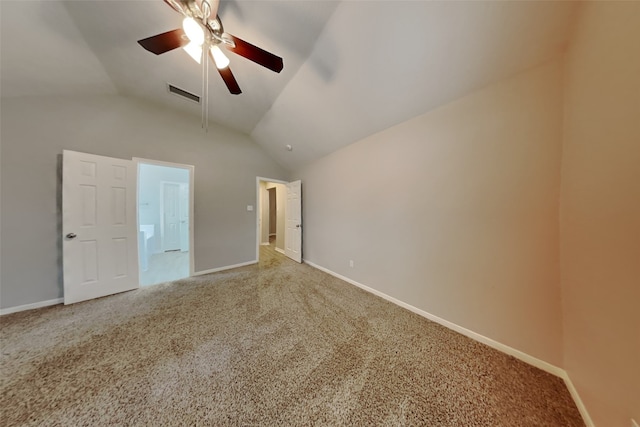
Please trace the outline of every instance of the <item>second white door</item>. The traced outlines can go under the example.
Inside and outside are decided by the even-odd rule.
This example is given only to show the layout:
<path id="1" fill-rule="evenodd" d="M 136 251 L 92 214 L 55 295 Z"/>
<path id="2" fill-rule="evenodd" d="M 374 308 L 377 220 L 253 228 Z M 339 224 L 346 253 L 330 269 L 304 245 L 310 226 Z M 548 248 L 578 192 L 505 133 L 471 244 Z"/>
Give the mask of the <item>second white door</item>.
<path id="1" fill-rule="evenodd" d="M 302 201 L 301 184 L 301 180 L 286 183 L 286 193 L 287 201 L 286 208 L 285 255 L 297 262 L 302 262 L 302 210 L 301 205 Z"/>
<path id="2" fill-rule="evenodd" d="M 180 231 L 180 184 L 176 183 L 165 183 L 163 185 L 163 214 L 162 233 L 163 251 L 169 251 L 180 250 L 181 246 Z"/>

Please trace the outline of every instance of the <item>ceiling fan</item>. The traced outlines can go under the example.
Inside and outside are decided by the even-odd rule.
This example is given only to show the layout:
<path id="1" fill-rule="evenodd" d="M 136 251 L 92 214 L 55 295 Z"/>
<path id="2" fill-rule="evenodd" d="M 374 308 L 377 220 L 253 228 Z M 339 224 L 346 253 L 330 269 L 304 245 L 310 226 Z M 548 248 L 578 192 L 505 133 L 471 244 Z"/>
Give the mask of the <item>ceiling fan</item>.
<path id="1" fill-rule="evenodd" d="M 171 7 L 184 16 L 182 29 L 176 29 L 137 41 L 143 48 L 157 55 L 182 47 L 191 57 L 203 66 L 203 92 L 208 91 L 208 56 L 212 58 L 230 93 L 236 95 L 242 92 L 229 66 L 229 60 L 219 47 L 223 47 L 232 52 L 244 57 L 277 73 L 283 69 L 283 59 L 254 45 L 225 32 L 221 21 L 217 13 L 220 0 L 163 0 Z M 206 101 L 203 105 L 203 120 L 207 111 Z"/>

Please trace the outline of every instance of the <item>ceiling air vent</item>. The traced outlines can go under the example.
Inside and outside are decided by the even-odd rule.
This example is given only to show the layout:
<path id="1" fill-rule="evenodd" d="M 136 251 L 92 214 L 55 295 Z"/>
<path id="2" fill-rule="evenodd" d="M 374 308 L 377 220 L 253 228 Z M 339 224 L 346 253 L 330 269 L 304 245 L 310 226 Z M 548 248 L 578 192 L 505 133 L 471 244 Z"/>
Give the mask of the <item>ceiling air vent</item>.
<path id="1" fill-rule="evenodd" d="M 172 85 L 167 83 L 167 87 L 169 92 L 189 100 L 198 103 L 200 103 L 200 98 L 199 96 L 184 90 Z"/>

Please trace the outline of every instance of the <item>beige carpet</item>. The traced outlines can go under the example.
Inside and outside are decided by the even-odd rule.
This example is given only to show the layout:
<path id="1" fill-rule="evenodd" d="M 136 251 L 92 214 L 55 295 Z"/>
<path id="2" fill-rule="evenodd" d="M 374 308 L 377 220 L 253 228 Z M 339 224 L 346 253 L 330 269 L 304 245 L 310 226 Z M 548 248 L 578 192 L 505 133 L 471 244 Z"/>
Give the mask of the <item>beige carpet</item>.
<path id="1" fill-rule="evenodd" d="M 151 287 L 66 307 L 58 306 L 1 317 L 0 334 L 2 345 L 0 396 L 3 426 L 30 425 L 72 426 L 87 425 L 116 425 L 157 426 L 166 425 L 265 426 L 288 425 L 370 426 L 584 426 L 562 380 L 451 331 L 305 265 L 299 265 L 274 252 L 270 247 L 261 247 L 261 264 L 230 271 Z"/>

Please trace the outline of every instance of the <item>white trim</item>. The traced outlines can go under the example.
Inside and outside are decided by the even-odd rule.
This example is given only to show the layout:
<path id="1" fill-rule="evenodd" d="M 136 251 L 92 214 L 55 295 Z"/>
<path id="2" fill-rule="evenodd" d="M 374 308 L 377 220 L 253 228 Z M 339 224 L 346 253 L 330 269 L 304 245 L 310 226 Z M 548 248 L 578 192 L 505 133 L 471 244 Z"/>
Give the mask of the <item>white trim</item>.
<path id="1" fill-rule="evenodd" d="M 22 305 L 8 308 L 0 309 L 0 316 L 17 312 L 40 308 L 64 303 L 64 297 L 55 299 Z M 247 262 L 201 271 L 196 272 L 190 276 L 192 277 L 204 275 L 226 270 L 237 268 L 250 265 L 257 264 L 258 260 L 253 260 Z"/>
<path id="2" fill-rule="evenodd" d="M 23 311 L 61 304 L 64 302 L 64 297 L 55 299 L 33 303 L 1 309 L 0 310 L 0 316 L 18 312 Z"/>
<path id="3" fill-rule="evenodd" d="M 194 169 L 193 165 L 177 163 L 157 160 L 137 157 L 132 157 L 132 161 L 139 163 L 144 163 L 157 165 L 162 166 L 181 168 L 188 169 Z"/>
<path id="4" fill-rule="evenodd" d="M 231 269 L 242 267 L 250 265 L 257 264 L 258 262 L 257 260 L 254 260 L 250 261 L 237 264 L 226 266 L 211 269 L 195 272 L 192 276 L 192 277 L 204 275 L 218 272 Z"/>
<path id="5" fill-rule="evenodd" d="M 275 250 L 280 253 L 283 254 L 287 255 L 286 254 L 285 251 L 279 248 L 275 247 Z"/>
<path id="6" fill-rule="evenodd" d="M 259 245 L 264 246 L 268 246 L 271 244 L 267 242 L 266 243 L 262 243 Z"/>
<path id="7" fill-rule="evenodd" d="M 563 379 L 573 400 L 577 407 L 587 427 L 595 427 L 595 426 L 577 390 L 573 384 L 566 370 L 499 342 L 475 332 L 422 310 L 401 301 L 384 293 L 369 287 L 314 263 L 304 258 L 303 262 L 308 265 L 382 298 L 450 329 L 516 358 L 524 362 Z"/>
<path id="8" fill-rule="evenodd" d="M 565 371 L 558 367 L 514 348 L 499 342 L 427 312 L 367 286 L 334 272 L 311 262 L 305 259 L 304 262 L 309 265 L 347 282 L 402 307 L 470 338 L 510 355 L 538 368 L 550 373 L 561 378 Z"/>
<path id="9" fill-rule="evenodd" d="M 578 392 L 570 378 L 567 372 L 564 369 L 560 376 L 564 381 L 566 386 L 578 409 L 586 426 L 587 427 L 596 427 L 588 412 Z"/>

